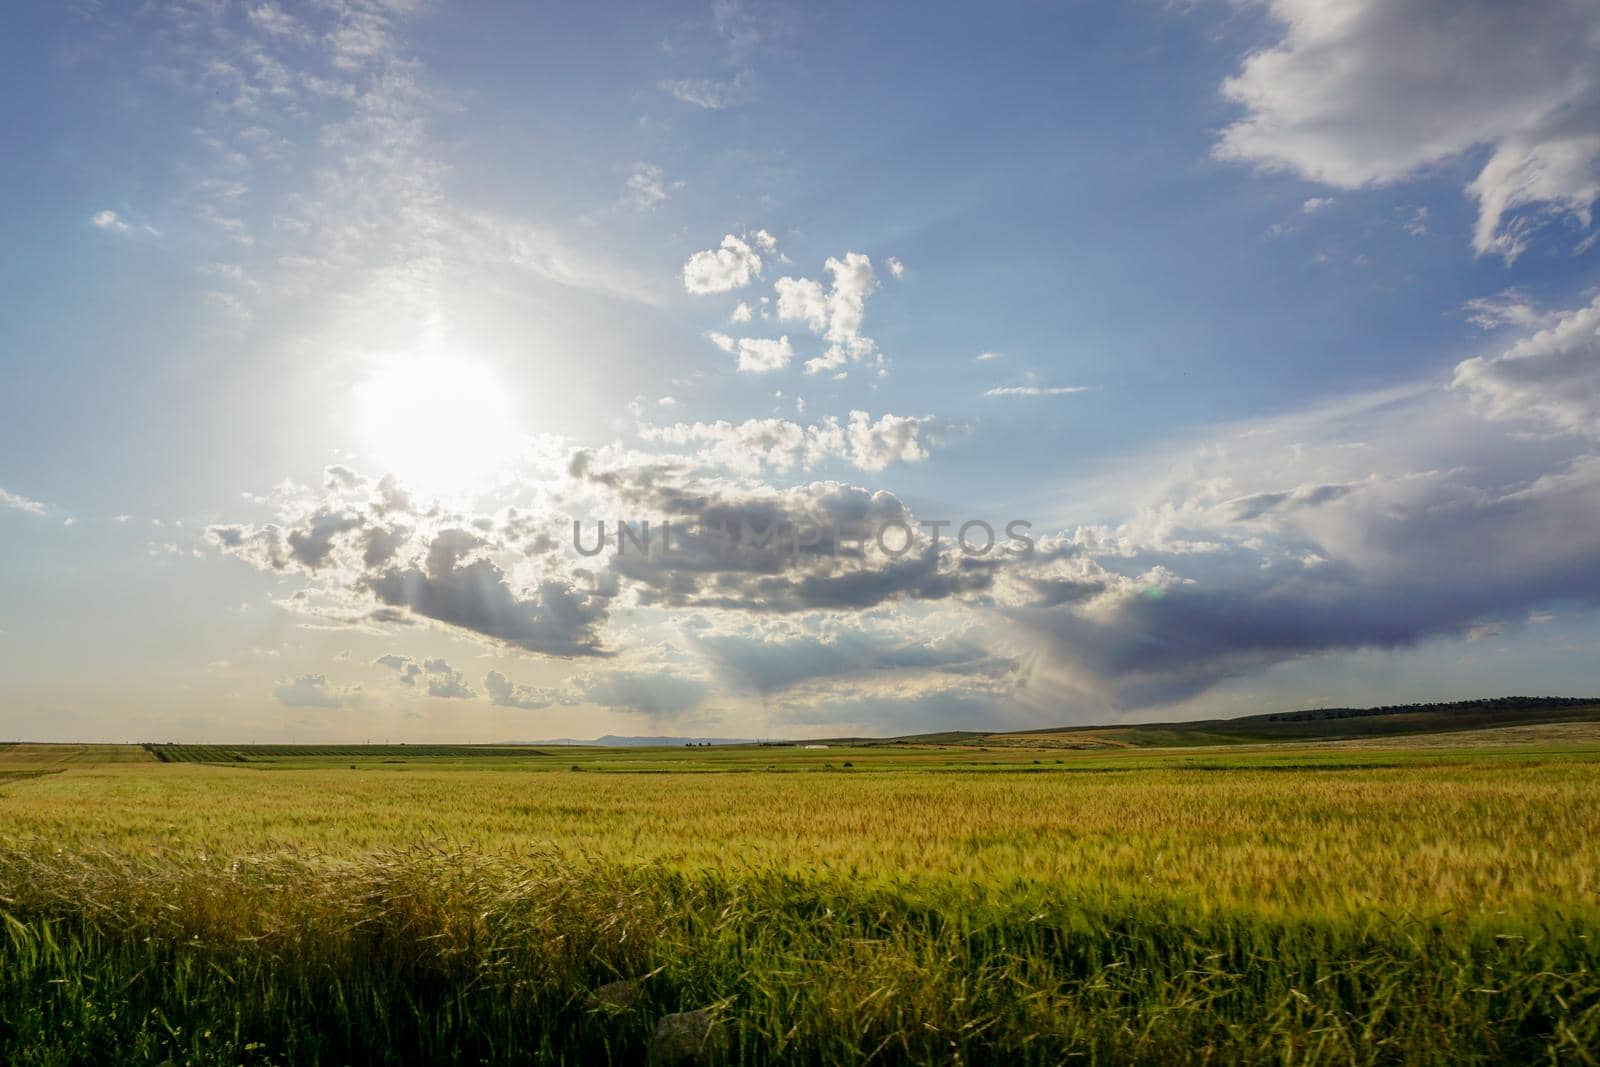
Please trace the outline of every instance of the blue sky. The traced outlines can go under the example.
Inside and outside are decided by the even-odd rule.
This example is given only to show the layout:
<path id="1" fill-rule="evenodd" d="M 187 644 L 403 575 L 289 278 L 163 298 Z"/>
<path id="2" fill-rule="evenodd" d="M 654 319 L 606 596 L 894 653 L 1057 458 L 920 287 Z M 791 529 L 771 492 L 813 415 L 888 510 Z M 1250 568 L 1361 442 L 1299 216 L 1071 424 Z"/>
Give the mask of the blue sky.
<path id="1" fill-rule="evenodd" d="M 28 5 L 1 46 L 6 85 L 0 394 L 0 661 L 9 679 L 0 732 L 44 739 L 467 739 L 666 732 L 761 736 L 1181 717 L 1516 692 L 1590 693 L 1600 571 L 1600 311 L 1591 209 L 1600 191 L 1600 23 L 1591 5 L 1279 0 L 1258 3 L 1002 5 L 473 5 L 341 0 L 305 4 L 194 1 L 169 5 Z M 572 520 L 669 519 L 687 527 L 731 516 L 816 524 L 1027 519 L 1038 551 L 977 559 L 923 537 L 911 554 L 586 559 L 570 549 Z"/>

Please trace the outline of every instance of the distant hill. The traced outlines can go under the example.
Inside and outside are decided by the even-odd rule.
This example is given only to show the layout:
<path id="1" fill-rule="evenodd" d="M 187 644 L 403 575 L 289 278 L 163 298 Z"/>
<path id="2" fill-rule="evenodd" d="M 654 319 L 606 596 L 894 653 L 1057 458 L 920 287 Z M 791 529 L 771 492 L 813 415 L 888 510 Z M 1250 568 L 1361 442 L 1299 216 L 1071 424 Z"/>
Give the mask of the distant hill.
<path id="1" fill-rule="evenodd" d="M 504 744 L 523 744 L 553 746 L 627 747 L 649 747 L 699 745 L 733 745 L 757 743 L 755 739 L 673 736 L 631 736 L 605 735 L 596 739 L 588 740 L 566 738 L 523 742 L 504 742 Z"/>
<path id="2" fill-rule="evenodd" d="M 1054 727 L 1008 732 L 953 731 L 886 738 L 830 739 L 838 743 L 877 744 L 926 744 L 1077 748 L 1120 748 L 1166 746 L 1196 746 L 1390 736 L 1472 730 L 1506 726 L 1600 721 L 1600 698 L 1575 698 L 1512 696 L 1452 702 L 1355 708 L 1326 708 L 1258 714 L 1236 718 L 1142 724 Z"/>

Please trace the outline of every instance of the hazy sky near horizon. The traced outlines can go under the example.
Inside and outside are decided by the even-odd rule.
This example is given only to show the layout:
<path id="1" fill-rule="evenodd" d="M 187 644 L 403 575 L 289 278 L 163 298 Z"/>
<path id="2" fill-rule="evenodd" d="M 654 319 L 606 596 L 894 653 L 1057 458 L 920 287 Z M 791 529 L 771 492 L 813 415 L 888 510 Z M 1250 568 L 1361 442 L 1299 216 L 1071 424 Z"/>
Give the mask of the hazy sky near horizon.
<path id="1" fill-rule="evenodd" d="M 449 4 L 410 0 L 117 3 L 17 4 L 5 35 L 0 346 L 0 736 L 48 740 L 470 740 L 665 733 L 755 737 L 1187 717 L 1483 695 L 1600 693 L 1600 248 L 1600 6 L 1581 0 L 1302 0 L 1025 4 Z M 817 545 L 735 551 L 692 535 L 675 556 L 574 552 L 573 520 L 739 526 L 817 531 Z M 964 521 L 988 521 L 1002 543 L 980 557 L 951 544 Z M 922 532 L 903 555 L 875 548 L 872 533 L 899 522 Z M 1008 552 L 1004 525 L 1027 521 L 1034 551 Z"/>

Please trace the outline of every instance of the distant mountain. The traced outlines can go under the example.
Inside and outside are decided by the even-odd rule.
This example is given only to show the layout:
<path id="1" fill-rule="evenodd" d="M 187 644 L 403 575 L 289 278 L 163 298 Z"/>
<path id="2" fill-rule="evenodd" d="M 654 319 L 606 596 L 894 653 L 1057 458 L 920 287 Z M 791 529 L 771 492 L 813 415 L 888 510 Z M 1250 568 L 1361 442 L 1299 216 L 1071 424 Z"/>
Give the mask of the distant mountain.
<path id="1" fill-rule="evenodd" d="M 609 734 L 592 740 L 564 738 L 533 741 L 502 742 L 502 744 L 523 745 L 611 747 L 656 747 L 712 744 L 718 745 L 754 744 L 756 739 L 734 738 L 673 736 L 622 736 Z"/>

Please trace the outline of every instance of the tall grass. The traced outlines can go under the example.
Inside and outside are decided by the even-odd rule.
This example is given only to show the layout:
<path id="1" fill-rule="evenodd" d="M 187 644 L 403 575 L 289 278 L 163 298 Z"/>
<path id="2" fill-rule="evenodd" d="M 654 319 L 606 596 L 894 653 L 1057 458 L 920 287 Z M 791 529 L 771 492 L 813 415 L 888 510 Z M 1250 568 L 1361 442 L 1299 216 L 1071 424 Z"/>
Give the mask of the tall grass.
<path id="1" fill-rule="evenodd" d="M 662 1015 L 706 1007 L 718 1018 L 719 1059 L 741 1063 L 1591 1063 L 1600 1044 L 1600 765 L 1587 757 L 1347 770 L 1140 770 L 1120 773 L 879 772 L 858 755 L 851 773 L 612 774 L 431 769 L 258 771 L 157 763 L 65 771 L 0 788 L 0 1063 L 639 1063 Z M 594 991 L 621 980 L 630 993 L 595 1000 Z"/>
<path id="2" fill-rule="evenodd" d="M 952 1062 L 1175 1061 L 1332 1063 L 1581 1061 L 1600 1045 L 1600 950 L 1588 918 L 1553 911 L 1500 920 L 1426 921 L 1401 917 L 1272 919 L 1249 913 L 1192 913 L 1152 898 L 1089 906 L 1024 885 L 998 890 L 853 885 L 843 880 L 752 874 L 740 877 L 573 863 L 556 858 L 415 850 L 333 865 L 280 859 L 251 863 L 11 849 L 0 866 L 6 893 L 0 1000 L 0 1056 L 10 1063 L 141 1062 L 239 1063 L 635 1062 L 643 1054 L 653 1020 L 666 1012 L 710 1006 L 720 1015 L 726 1058 L 743 1062 Z M 608 981 L 642 978 L 639 1004 L 617 1012 L 592 1005 L 588 994 Z"/>

